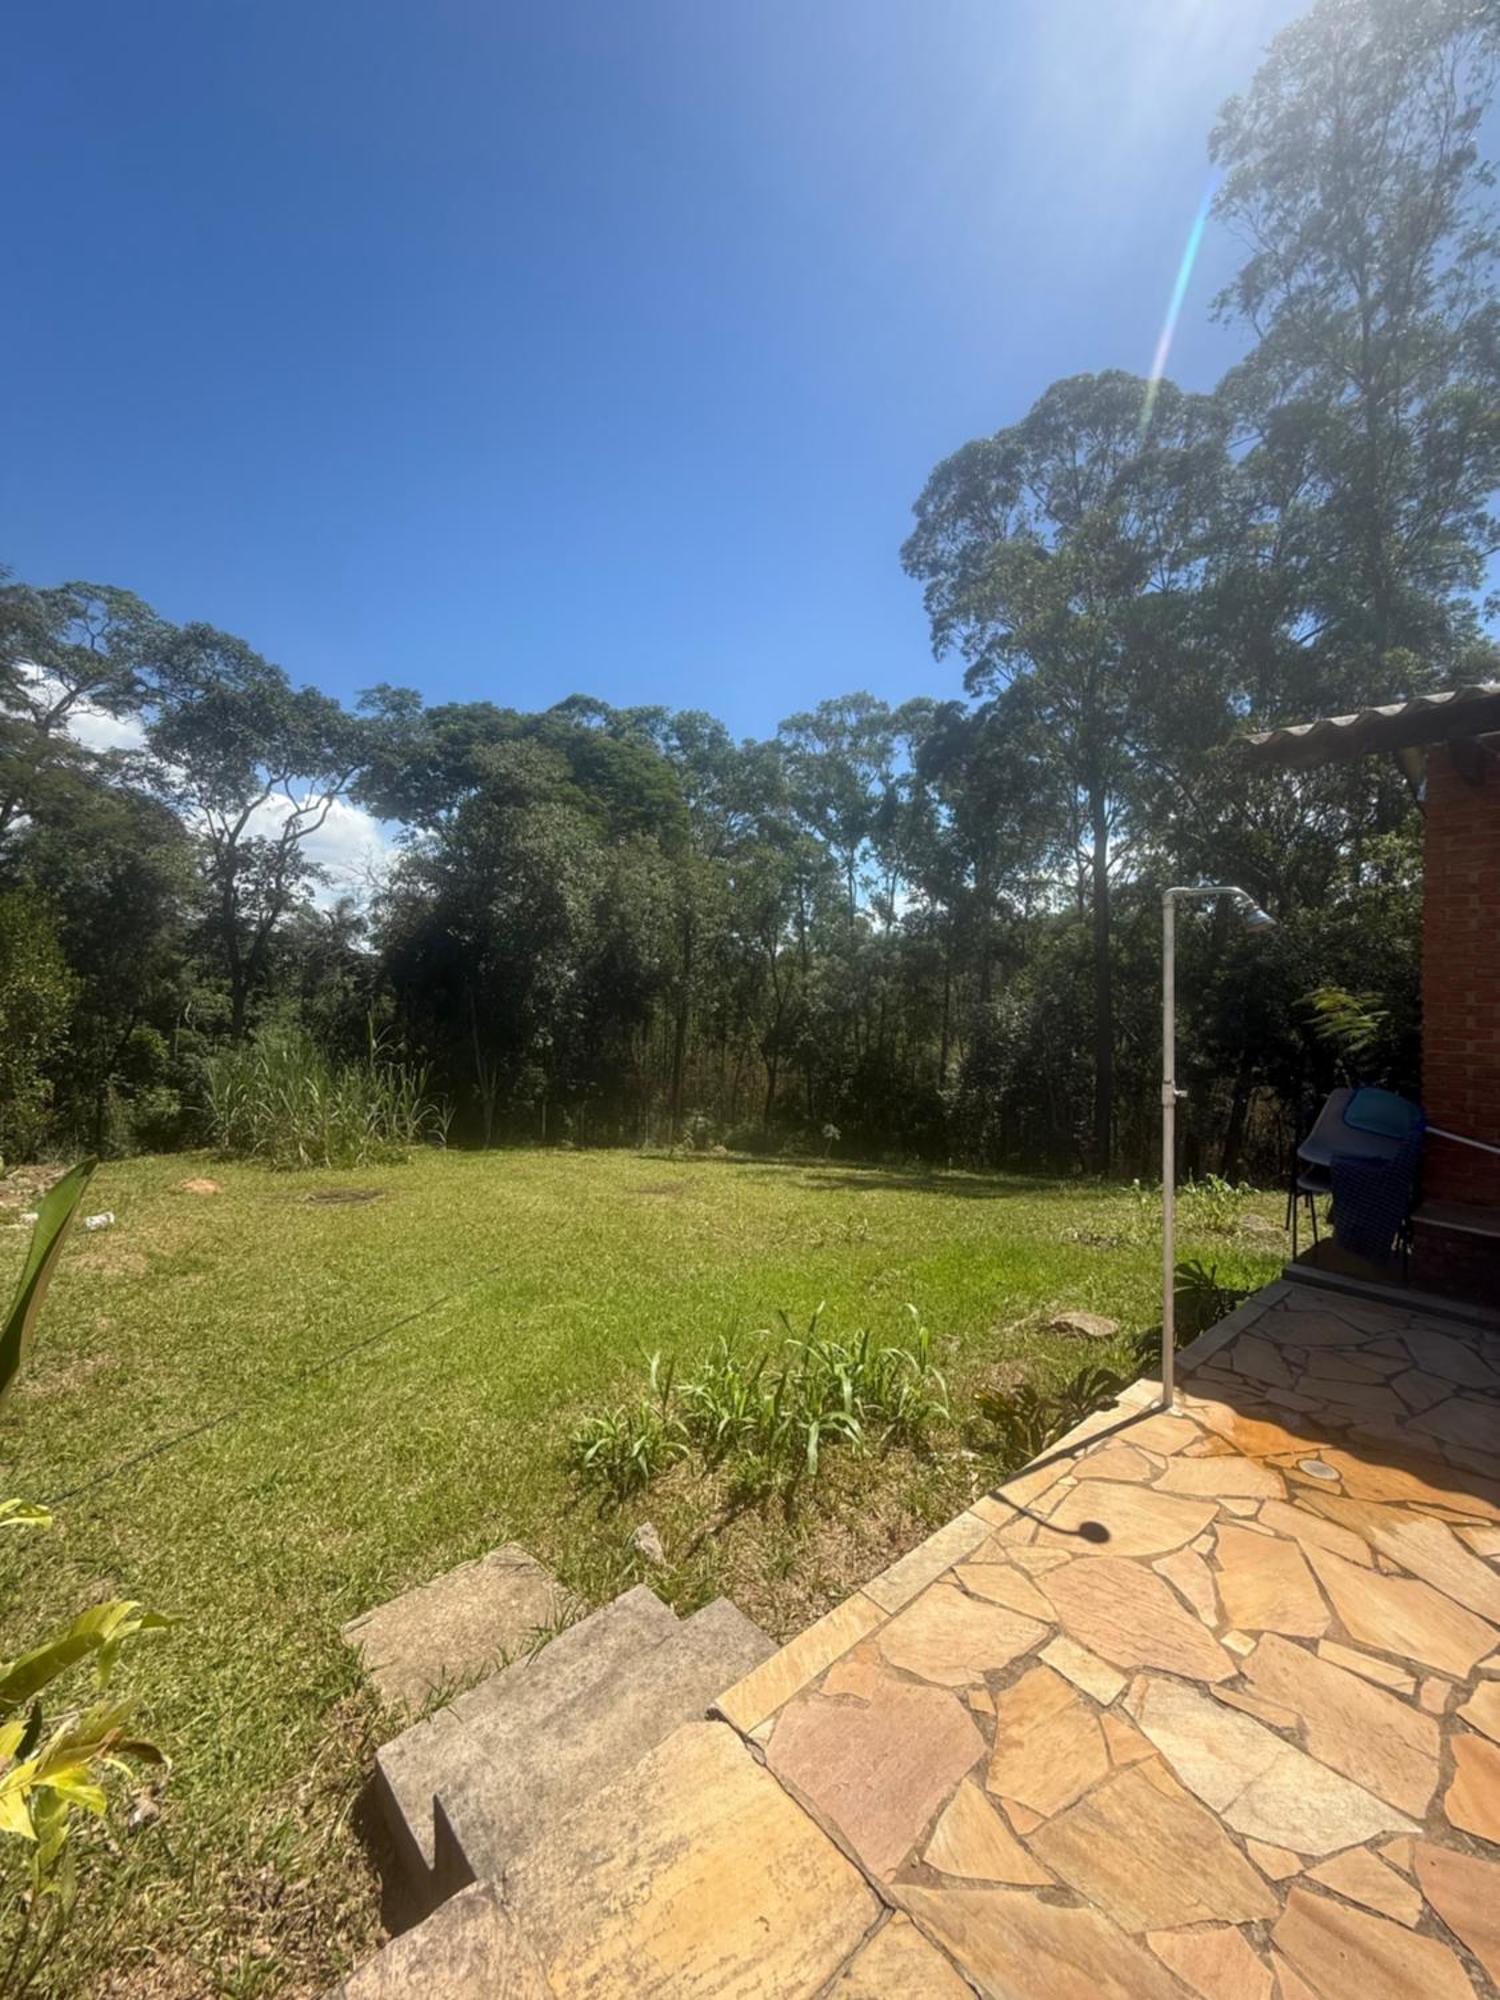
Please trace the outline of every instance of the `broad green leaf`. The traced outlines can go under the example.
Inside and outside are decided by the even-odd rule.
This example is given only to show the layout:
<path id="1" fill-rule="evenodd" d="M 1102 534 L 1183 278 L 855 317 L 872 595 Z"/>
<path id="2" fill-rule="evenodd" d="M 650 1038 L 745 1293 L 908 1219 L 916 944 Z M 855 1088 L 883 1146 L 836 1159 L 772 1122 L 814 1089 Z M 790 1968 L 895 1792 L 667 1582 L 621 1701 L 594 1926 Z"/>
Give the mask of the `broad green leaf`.
<path id="1" fill-rule="evenodd" d="M 7 1396 L 29 1349 L 34 1327 L 63 1243 L 98 1162 L 91 1157 L 73 1167 L 48 1190 L 40 1205 L 27 1256 L 8 1315 L 0 1332 L 0 1404 Z"/>
<path id="2" fill-rule="evenodd" d="M 51 1528 L 53 1517 L 49 1509 L 39 1504 L 27 1502 L 16 1497 L 0 1501 L 0 1530 L 15 1527 Z"/>
<path id="3" fill-rule="evenodd" d="M 92 1654 L 98 1656 L 100 1680 L 105 1680 L 121 1645 L 141 1631 L 163 1629 L 172 1622 L 161 1614 L 143 1611 L 136 1601 L 114 1599 L 80 1615 L 64 1633 L 12 1661 L 0 1664 L 0 1709 L 20 1707 L 70 1667 Z"/>

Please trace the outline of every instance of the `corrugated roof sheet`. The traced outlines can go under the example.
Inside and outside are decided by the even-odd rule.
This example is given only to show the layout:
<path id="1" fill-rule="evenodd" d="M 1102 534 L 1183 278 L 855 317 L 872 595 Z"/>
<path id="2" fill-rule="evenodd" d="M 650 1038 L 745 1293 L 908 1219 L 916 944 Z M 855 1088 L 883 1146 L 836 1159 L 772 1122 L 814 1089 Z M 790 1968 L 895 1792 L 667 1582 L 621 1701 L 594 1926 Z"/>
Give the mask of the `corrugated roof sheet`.
<path id="1" fill-rule="evenodd" d="M 1303 767 L 1348 759 L 1367 752 L 1470 738 L 1500 731 L 1500 682 L 1482 682 L 1381 706 L 1366 707 L 1348 715 L 1320 719 L 1263 732 L 1245 738 L 1248 756 L 1255 762 Z"/>

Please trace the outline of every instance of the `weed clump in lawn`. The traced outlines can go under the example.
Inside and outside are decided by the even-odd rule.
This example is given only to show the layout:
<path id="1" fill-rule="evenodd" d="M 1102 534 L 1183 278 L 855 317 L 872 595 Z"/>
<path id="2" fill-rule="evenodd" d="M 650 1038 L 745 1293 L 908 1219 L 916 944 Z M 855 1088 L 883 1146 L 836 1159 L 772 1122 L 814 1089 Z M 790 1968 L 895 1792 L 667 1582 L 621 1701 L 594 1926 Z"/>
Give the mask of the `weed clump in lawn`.
<path id="1" fill-rule="evenodd" d="M 205 1067 L 209 1127 L 213 1141 L 224 1154 L 259 1159 L 277 1167 L 346 1167 L 405 1160 L 414 1146 L 442 1139 L 444 1121 L 440 1108 L 427 1097 L 427 1073 L 389 1057 L 373 1034 L 367 1055 L 359 1060 L 334 1064 L 305 1031 L 269 1029 L 247 1042 L 228 1046 L 210 1058 Z"/>
<path id="2" fill-rule="evenodd" d="M 679 1461 L 694 1456 L 707 1467 L 735 1466 L 744 1485 L 783 1490 L 817 1474 L 825 1447 L 840 1443 L 855 1449 L 921 1444 L 932 1427 L 950 1420 L 947 1385 L 933 1361 L 931 1336 L 913 1307 L 910 1345 L 882 1342 L 866 1329 L 845 1342 L 820 1335 L 821 1304 L 800 1337 L 782 1314 L 785 1336 L 778 1344 L 765 1332 L 747 1352 L 721 1337 L 692 1378 L 679 1380 L 675 1363 L 650 1357 L 647 1389 L 632 1402 L 586 1419 L 570 1438 L 569 1460 L 578 1475 L 623 1500 Z"/>

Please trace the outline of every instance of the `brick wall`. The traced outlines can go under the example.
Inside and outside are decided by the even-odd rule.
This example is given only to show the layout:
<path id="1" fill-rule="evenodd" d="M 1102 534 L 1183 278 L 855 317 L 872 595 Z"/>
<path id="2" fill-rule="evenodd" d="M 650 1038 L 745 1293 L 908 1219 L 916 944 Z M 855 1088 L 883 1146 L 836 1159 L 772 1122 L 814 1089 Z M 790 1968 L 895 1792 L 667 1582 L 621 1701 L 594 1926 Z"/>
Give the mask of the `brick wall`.
<path id="1" fill-rule="evenodd" d="M 1429 1122 L 1500 1146 L 1500 756 L 1486 755 L 1480 784 L 1463 778 L 1447 748 L 1438 747 L 1427 758 L 1423 940 L 1423 1099 Z M 1424 1151 L 1424 1194 L 1436 1198 L 1500 1206 L 1500 1159 L 1432 1138 Z"/>

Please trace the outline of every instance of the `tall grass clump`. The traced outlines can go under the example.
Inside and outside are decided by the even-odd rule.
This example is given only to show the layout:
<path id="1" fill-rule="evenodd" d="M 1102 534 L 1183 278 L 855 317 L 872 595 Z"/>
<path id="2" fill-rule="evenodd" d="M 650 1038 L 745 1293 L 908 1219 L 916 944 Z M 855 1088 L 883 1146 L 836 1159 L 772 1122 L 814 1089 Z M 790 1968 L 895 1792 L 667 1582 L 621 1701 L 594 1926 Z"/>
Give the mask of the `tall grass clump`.
<path id="1" fill-rule="evenodd" d="M 343 1167 L 403 1161 L 417 1144 L 441 1140 L 444 1124 L 441 1110 L 427 1095 L 428 1072 L 391 1058 L 373 1035 L 365 1058 L 334 1063 L 302 1029 L 274 1028 L 210 1056 L 205 1067 L 208 1121 L 211 1140 L 226 1155 L 263 1160 L 277 1167 Z"/>
<path id="2" fill-rule="evenodd" d="M 785 1488 L 817 1475 L 826 1448 L 837 1443 L 856 1449 L 922 1444 L 930 1428 L 950 1418 L 946 1381 L 934 1363 L 931 1336 L 913 1307 L 910 1344 L 886 1343 L 864 1330 L 843 1341 L 820 1334 L 821 1304 L 802 1334 L 795 1334 L 783 1313 L 784 1340 L 775 1344 L 767 1333 L 745 1350 L 721 1337 L 690 1378 L 652 1356 L 647 1391 L 630 1404 L 587 1418 L 572 1435 L 569 1455 L 575 1470 L 588 1482 L 604 1485 L 619 1499 L 641 1488 L 669 1465 L 691 1456 L 707 1468 L 734 1465 L 760 1485 Z"/>

